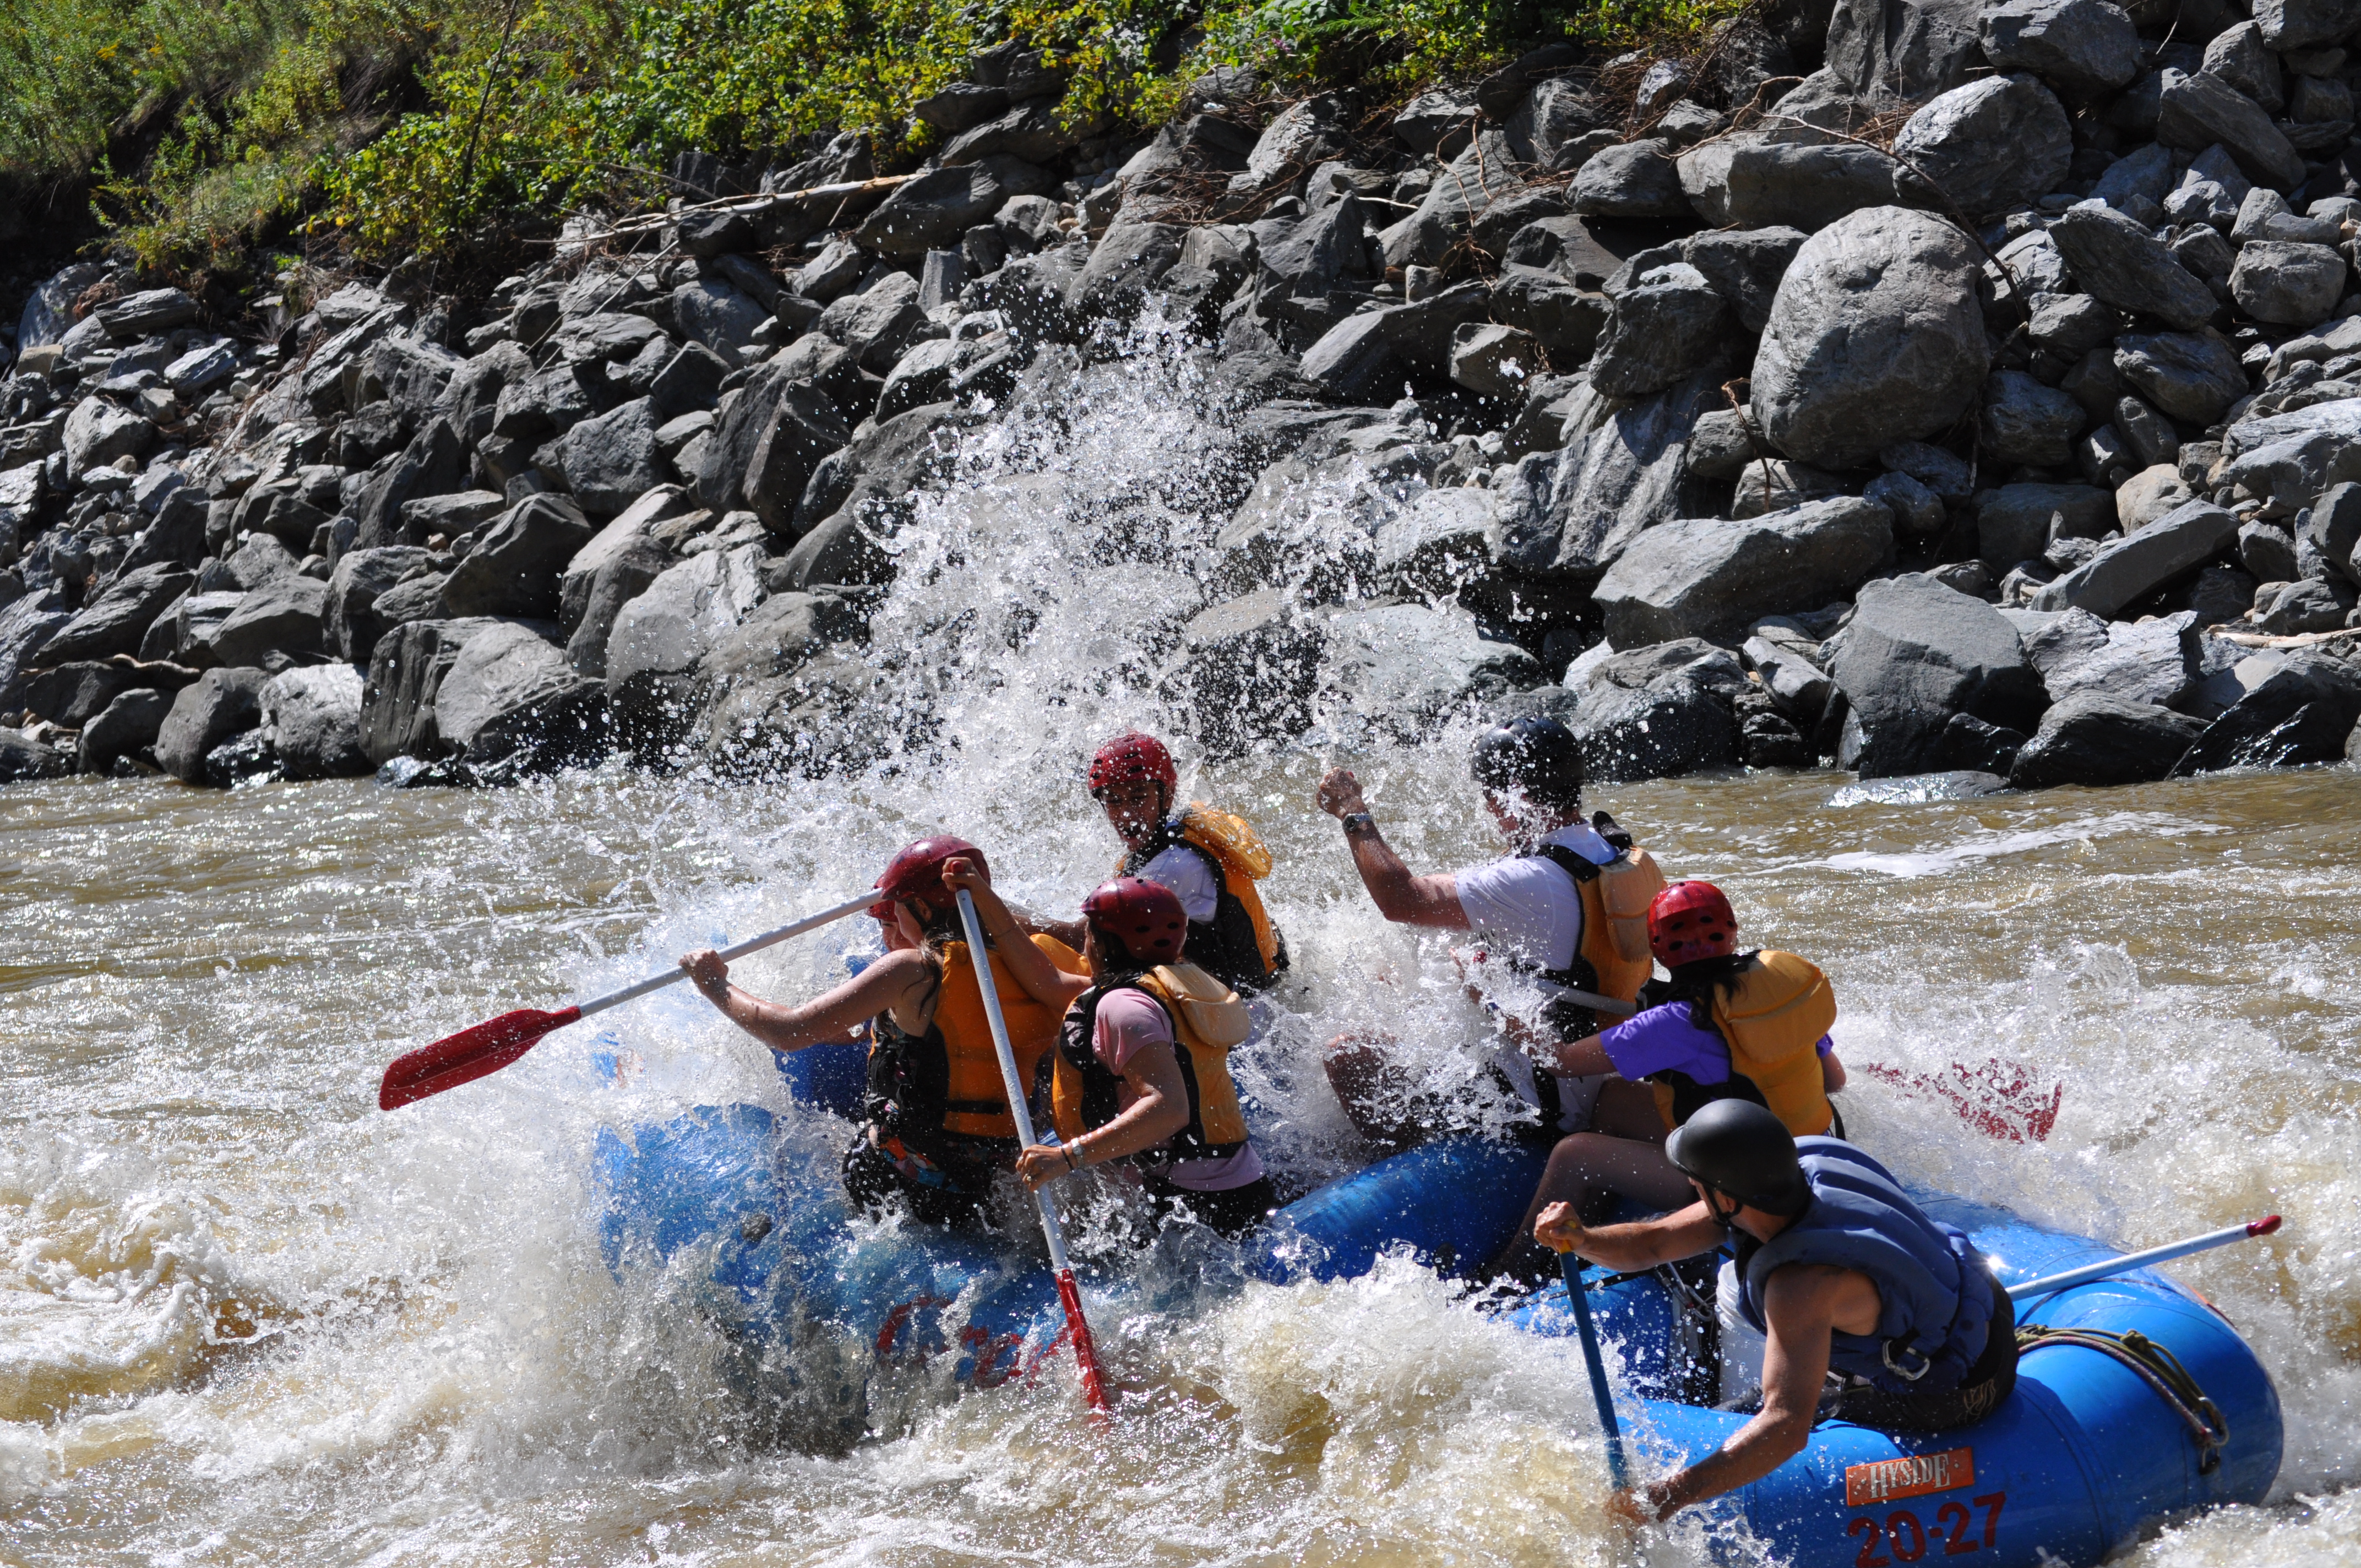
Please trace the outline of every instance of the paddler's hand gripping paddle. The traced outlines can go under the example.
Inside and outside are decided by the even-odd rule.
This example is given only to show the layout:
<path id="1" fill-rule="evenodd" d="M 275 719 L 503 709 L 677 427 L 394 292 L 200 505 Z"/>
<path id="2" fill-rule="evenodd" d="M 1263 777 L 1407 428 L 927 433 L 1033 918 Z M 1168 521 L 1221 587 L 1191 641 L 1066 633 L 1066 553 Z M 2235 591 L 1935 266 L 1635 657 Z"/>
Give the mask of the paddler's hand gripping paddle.
<path id="1" fill-rule="evenodd" d="M 518 1060 L 547 1033 L 684 980 L 686 973 L 676 968 L 605 995 L 555 1012 L 526 1009 L 509 1012 L 402 1056 L 389 1066 L 380 1083 L 379 1109 L 389 1111 L 479 1079 Z M 873 889 L 842 904 L 721 950 L 720 958 L 730 961 L 872 907 L 882 896 Z"/>
<path id="2" fill-rule="evenodd" d="M 961 887 L 956 894 L 974 974 L 983 998 L 1020 1148 L 1036 1144 L 1026 1087 L 1022 1084 L 997 993 L 984 936 L 971 894 Z M 1096 1417 L 1104 1417 L 1108 1406 L 1095 1348 L 1066 1251 L 1052 1199 L 1045 1190 L 1033 1194 L 1046 1237 L 1059 1295 L 1080 1371 L 1085 1399 Z"/>

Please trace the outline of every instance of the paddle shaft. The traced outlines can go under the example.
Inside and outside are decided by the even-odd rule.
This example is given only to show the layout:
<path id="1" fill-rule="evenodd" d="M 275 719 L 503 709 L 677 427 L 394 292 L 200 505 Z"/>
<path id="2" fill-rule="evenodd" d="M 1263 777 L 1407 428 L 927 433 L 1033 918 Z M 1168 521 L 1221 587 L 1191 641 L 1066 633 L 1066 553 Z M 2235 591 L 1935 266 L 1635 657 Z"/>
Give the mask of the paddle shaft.
<path id="1" fill-rule="evenodd" d="M 882 895 L 873 889 L 840 905 L 720 950 L 719 956 L 726 963 L 875 905 Z M 676 967 L 578 1005 L 578 1015 L 585 1018 L 687 979 L 686 972 Z"/>
<path id="2" fill-rule="evenodd" d="M 1629 1468 L 1610 1388 L 1582 1278 L 1587 1264 L 1570 1250 L 1559 1255 L 1569 1303 L 1575 1317 L 1605 1442 L 1611 1485 L 1620 1492 L 1630 1487 Z"/>
<path id="3" fill-rule="evenodd" d="M 1037 1144 L 1026 1086 L 1022 1083 L 997 992 L 985 937 L 971 894 L 964 889 L 958 889 L 957 901 L 971 955 L 971 965 L 982 995 L 1012 1117 L 1021 1148 Z M 1085 1320 L 1051 1196 L 1044 1190 L 1033 1193 L 1081 1369 L 1086 1399 L 1094 1410 L 1104 1412 L 1106 1402 L 1093 1343 Z"/>
<path id="4" fill-rule="evenodd" d="M 2007 1293 L 2015 1302 L 2114 1276 L 2153 1264 L 2164 1262 L 2277 1232 L 2280 1225 L 2280 1216 L 2274 1214 L 2254 1222 L 2237 1225 L 2010 1287 Z"/>

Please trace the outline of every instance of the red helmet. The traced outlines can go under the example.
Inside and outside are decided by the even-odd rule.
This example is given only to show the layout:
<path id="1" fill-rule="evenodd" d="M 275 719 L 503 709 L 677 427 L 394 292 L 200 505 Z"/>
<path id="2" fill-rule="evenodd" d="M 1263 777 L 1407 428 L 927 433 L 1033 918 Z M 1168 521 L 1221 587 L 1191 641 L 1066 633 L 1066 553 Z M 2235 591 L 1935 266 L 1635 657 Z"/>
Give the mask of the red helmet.
<path id="1" fill-rule="evenodd" d="M 887 896 L 868 912 L 882 923 L 892 922 L 895 904 L 906 899 L 923 899 L 939 912 L 950 908 L 956 901 L 940 878 L 946 861 L 961 856 L 972 858 L 988 872 L 988 863 L 979 848 L 961 839 L 948 835 L 936 835 L 917 840 L 897 852 L 874 884 Z"/>
<path id="2" fill-rule="evenodd" d="M 1143 965 L 1176 962 L 1180 959 L 1185 943 L 1187 922 L 1184 909 L 1177 894 L 1160 884 L 1136 877 L 1119 877 L 1098 886 L 1082 903 L 1082 916 L 1105 948 L 1111 942 L 1115 951 L 1108 956 Z"/>
<path id="3" fill-rule="evenodd" d="M 1137 779 L 1159 781 L 1169 791 L 1177 786 L 1177 773 L 1171 755 L 1163 743 L 1151 736 L 1135 731 L 1120 735 L 1101 747 L 1093 759 L 1088 774 L 1088 787 L 1094 797 L 1111 784 Z"/>
<path id="4" fill-rule="evenodd" d="M 1655 895 L 1647 913 L 1647 930 L 1653 955 L 1668 968 L 1712 957 L 1725 956 L 1736 950 L 1737 921 L 1726 896 L 1714 884 L 1701 881 L 1675 882 Z"/>

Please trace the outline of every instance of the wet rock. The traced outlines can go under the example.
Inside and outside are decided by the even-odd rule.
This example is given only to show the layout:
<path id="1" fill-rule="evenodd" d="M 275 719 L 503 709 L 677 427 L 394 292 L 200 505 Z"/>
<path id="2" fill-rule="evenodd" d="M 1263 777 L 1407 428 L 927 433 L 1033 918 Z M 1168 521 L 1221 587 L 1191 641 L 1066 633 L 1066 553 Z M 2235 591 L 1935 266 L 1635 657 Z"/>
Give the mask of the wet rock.
<path id="1" fill-rule="evenodd" d="M 440 685 L 467 641 L 481 629 L 500 623 L 489 619 L 427 619 L 403 622 L 381 640 L 372 657 L 362 696 L 361 745 L 371 762 L 380 766 L 401 755 L 430 761 L 448 754 L 436 727 L 435 704 Z"/>
<path id="2" fill-rule="evenodd" d="M 1761 679 L 1763 686 L 1782 712 L 1807 726 L 1816 725 L 1827 708 L 1829 696 L 1836 690 L 1833 680 L 1799 646 L 1758 635 L 1748 638 L 1741 652 Z"/>
<path id="3" fill-rule="evenodd" d="M 366 666 L 379 638 L 395 623 L 376 614 L 378 599 L 412 576 L 423 575 L 434 556 L 423 547 L 394 546 L 346 552 L 329 576 L 324 635 L 329 649 L 355 665 Z"/>
<path id="4" fill-rule="evenodd" d="M 2061 104 L 2035 76 L 2020 72 L 1971 82 L 1939 95 L 1915 113 L 1894 139 L 1894 157 L 1906 164 L 1907 175 L 1929 181 L 1960 209 L 1974 218 L 2025 207 L 2065 182 L 2073 151 L 2072 126 Z"/>
<path id="5" fill-rule="evenodd" d="M 2257 320 L 2285 325 L 2308 326 L 2325 320 L 2334 311 L 2345 287 L 2346 269 L 2344 258 L 2327 245 L 2291 243 L 2258 239 L 2249 241 L 2242 247 L 2230 279 L 2231 293 L 2245 313 Z"/>
<path id="6" fill-rule="evenodd" d="M 2035 598 L 2034 608 L 2044 609 L 2081 608 L 2106 618 L 2227 551 L 2235 539 L 2239 522 L 2234 514 L 2207 501 L 2191 501 L 2139 532 L 2103 546 L 2094 559 L 2044 587 Z"/>
<path id="7" fill-rule="evenodd" d="M 1944 727 L 1951 714 L 1964 712 L 2003 728 L 2029 731 L 2048 701 L 2039 675 L 2026 659 L 2015 629 L 1995 609 L 1917 573 L 1865 584 L 1839 643 L 1832 671 L 1851 708 L 1839 765 L 1855 767 L 1865 779 L 1927 772 L 1937 765 Z"/>
<path id="8" fill-rule="evenodd" d="M 1517 397 L 1524 384 L 1540 372 L 1541 362 L 1532 335 L 1510 326 L 1470 322 L 1456 328 L 1451 357 L 1451 380 L 1486 397 Z"/>
<path id="9" fill-rule="evenodd" d="M 1752 376 L 1753 415 L 1773 444 L 1790 457 L 1830 468 L 1850 467 L 1894 440 L 1927 436 L 1949 426 L 1970 405 L 1983 379 L 1989 356 L 1974 286 L 1978 264 L 1960 231 L 1927 214 L 1887 206 L 1851 214 L 1807 239 L 1779 286 Z"/>
<path id="10" fill-rule="evenodd" d="M 2176 762 L 2207 729 L 2204 721 L 2152 703 L 2094 691 L 2071 694 L 2051 707 L 2013 763 L 2008 775 L 2011 786 L 2030 789 L 2069 784 L 2108 786 L 2157 781 L 2169 775 Z"/>
<path id="11" fill-rule="evenodd" d="M 1984 385 L 1981 420 L 1984 448 L 2000 462 L 2042 467 L 2063 467 L 2072 461 L 2071 440 L 2087 421 L 2083 409 L 2072 397 L 2046 386 L 2024 372 L 2004 370 L 1994 374 Z"/>
<path id="12" fill-rule="evenodd" d="M 1151 289 L 1178 263 L 1189 230 L 1165 224 L 1118 224 L 1109 228 L 1094 247 L 1088 263 L 1068 290 L 1068 307 L 1089 317 L 1129 320 L 1140 312 Z M 1350 215 L 1357 232 L 1357 211 Z M 1359 203 L 1348 196 L 1356 210 Z"/>
<path id="13" fill-rule="evenodd" d="M 2200 149 L 2217 144 L 2226 148 L 2247 178 L 2282 192 L 2294 192 L 2305 181 L 2303 159 L 2260 106 L 2220 78 L 2203 71 L 2186 73 L 2166 70 L 2155 138 L 2168 147 Z"/>
<path id="14" fill-rule="evenodd" d="M 1678 262 L 1652 269 L 1614 300 L 1609 324 L 1589 367 L 1590 385 L 1603 395 L 1631 397 L 1658 392 L 1719 362 L 1723 340 L 1728 334 L 1728 310 L 1722 295 L 1696 268 Z"/>
<path id="15" fill-rule="evenodd" d="M 1872 501 L 1847 497 L 1807 503 L 1742 522 L 1704 519 L 1661 523 L 1634 539 L 1600 580 L 1594 596 L 1605 617 L 1608 639 L 1620 648 L 1691 636 L 1725 635 L 1763 616 L 1846 597 L 1891 560 L 1894 547 L 1891 513 Z"/>
<path id="16" fill-rule="evenodd" d="M 580 510 L 563 497 L 532 495 L 491 522 L 470 551 L 453 569 L 439 592 L 442 613 L 447 618 L 487 616 L 553 617 L 559 608 L 559 573 L 591 539 L 593 530 Z"/>
<path id="17" fill-rule="evenodd" d="M 2001 0 L 1984 9 L 1979 24 L 1983 54 L 2000 70 L 2034 72 L 2072 97 L 2092 98 L 2121 89 L 2139 74 L 2142 47 L 2133 20 L 2122 9 L 2103 0 Z"/>
<path id="18" fill-rule="evenodd" d="M 1732 707 L 1733 697 L 1747 687 L 1741 668 L 1728 652 L 1697 639 L 1681 639 L 1577 661 L 1567 680 L 1578 702 L 1573 726 L 1583 754 L 1586 777 L 1600 782 L 1631 782 L 1732 765 L 1740 760 L 1743 738 Z"/>
<path id="19" fill-rule="evenodd" d="M 437 688 L 434 703 L 439 741 L 475 769 L 505 763 L 511 773 L 527 764 L 537 768 L 590 760 L 604 748 L 608 731 L 604 685 L 577 674 L 541 623 L 509 621 L 483 626 L 462 642 Z"/>
<path id="20" fill-rule="evenodd" d="M 667 569 L 619 613 L 605 648 L 605 683 L 614 701 L 646 713 L 681 699 L 699 660 L 738 625 L 764 598 L 762 550 L 752 545 L 727 551 L 708 551 Z"/>
<path id="21" fill-rule="evenodd" d="M 259 693 L 269 677 L 261 668 L 244 667 L 210 669 L 175 696 L 170 709 L 159 726 L 154 747 L 159 767 L 186 784 L 202 782 L 206 755 L 221 743 L 255 727 L 260 718 Z"/>
<path id="22" fill-rule="evenodd" d="M 1644 530 L 1660 521 L 1702 510 L 1703 492 L 1686 479 L 1684 459 L 1690 432 L 1700 413 L 1720 400 L 1713 378 L 1700 375 L 1649 398 L 1614 399 L 1586 385 L 1576 393 L 1563 429 L 1561 450 L 1528 457 L 1519 468 L 1538 488 L 1541 504 L 1508 525 L 1503 556 L 1519 570 L 1582 586 L 1594 582 Z"/>
<path id="23" fill-rule="evenodd" d="M 177 693 L 142 686 L 119 692 L 104 709 L 82 726 L 74 758 L 75 766 L 83 773 L 104 773 L 119 760 L 153 747 L 174 704 Z"/>
<path id="24" fill-rule="evenodd" d="M 2267 671 L 2191 746 L 2172 770 L 2177 776 L 2241 766 L 2285 766 L 2343 761 L 2346 741 L 2361 714 L 2361 673 L 2344 661 L 2301 649 Z"/>
<path id="25" fill-rule="evenodd" d="M 136 654 L 150 624 L 192 587 L 195 576 L 174 563 L 148 565 L 120 576 L 78 615 L 56 631 L 41 651 L 43 662 L 53 664 L 80 660 L 102 660 L 117 653 Z"/>
<path id="26" fill-rule="evenodd" d="M 360 745 L 359 729 L 364 680 L 359 671 L 350 665 L 338 663 L 286 671 L 261 686 L 258 698 L 262 729 L 284 777 L 296 780 L 363 775 L 373 770 Z"/>
<path id="27" fill-rule="evenodd" d="M 1307 614 L 1283 588 L 1267 588 L 1200 611 L 1182 627 L 1180 659 L 1166 685 L 1174 699 L 1187 703 L 1206 727 L 1206 742 L 1224 751 L 1236 751 L 1262 739 L 1293 736 L 1309 728 L 1326 643 L 1323 624 Z"/>
<path id="28" fill-rule="evenodd" d="M 843 296 L 825 309 L 813 323 L 814 334 L 845 346 L 863 367 L 882 374 L 889 369 L 926 326 L 926 316 L 918 302 L 918 284 L 906 273 L 889 273 L 862 292 Z"/>
<path id="29" fill-rule="evenodd" d="M 0 784 L 21 782 L 66 776 L 75 771 L 74 756 L 45 744 L 13 728 L 0 728 Z"/>
<path id="30" fill-rule="evenodd" d="M 1325 674 L 1346 705 L 1404 738 L 1430 734 L 1437 723 L 1475 705 L 1542 684 L 1543 675 L 1538 662 L 1521 647 L 1485 628 L 1474 616 L 1457 607 L 1403 604 L 1339 611 L 1328 617 Z"/>
<path id="31" fill-rule="evenodd" d="M 2048 231 L 2084 291 L 2103 303 L 2134 315 L 2150 315 L 2183 331 L 2202 325 L 2216 309 L 2213 295 L 2146 228 L 2121 213 L 2079 205 L 2059 215 Z"/>

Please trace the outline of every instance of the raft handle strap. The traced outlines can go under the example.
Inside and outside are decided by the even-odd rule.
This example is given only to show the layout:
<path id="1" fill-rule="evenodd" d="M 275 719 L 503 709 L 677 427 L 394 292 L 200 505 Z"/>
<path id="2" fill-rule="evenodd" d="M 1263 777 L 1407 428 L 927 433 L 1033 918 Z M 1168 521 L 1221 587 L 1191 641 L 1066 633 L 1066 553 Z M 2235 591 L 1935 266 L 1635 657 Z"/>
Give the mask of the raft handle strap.
<path id="1" fill-rule="evenodd" d="M 2092 1329 L 2054 1329 L 2035 1322 L 2018 1325 L 2017 1341 L 2020 1358 L 2037 1349 L 2056 1345 L 2077 1345 L 2109 1356 L 2146 1381 L 2180 1419 L 2199 1449 L 2199 1474 L 2211 1475 L 2218 1467 L 2230 1432 L 2227 1419 L 2170 1350 L 2136 1331 L 2119 1332 Z"/>

